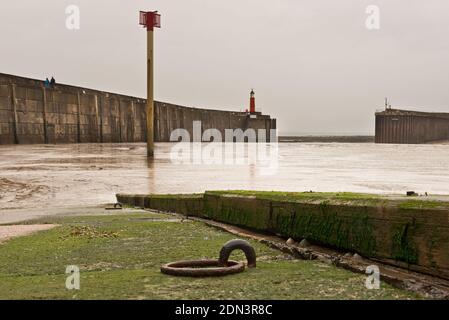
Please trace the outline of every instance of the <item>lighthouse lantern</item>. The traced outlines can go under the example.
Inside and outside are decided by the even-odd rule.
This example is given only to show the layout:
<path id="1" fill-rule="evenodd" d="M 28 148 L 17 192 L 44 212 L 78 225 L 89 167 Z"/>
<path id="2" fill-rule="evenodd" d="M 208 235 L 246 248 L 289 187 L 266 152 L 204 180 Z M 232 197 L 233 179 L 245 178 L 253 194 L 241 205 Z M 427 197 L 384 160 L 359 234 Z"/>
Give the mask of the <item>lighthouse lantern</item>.
<path id="1" fill-rule="evenodd" d="M 250 93 L 250 113 L 253 114 L 256 112 L 255 94 L 255 93 L 253 89 L 252 89 Z"/>

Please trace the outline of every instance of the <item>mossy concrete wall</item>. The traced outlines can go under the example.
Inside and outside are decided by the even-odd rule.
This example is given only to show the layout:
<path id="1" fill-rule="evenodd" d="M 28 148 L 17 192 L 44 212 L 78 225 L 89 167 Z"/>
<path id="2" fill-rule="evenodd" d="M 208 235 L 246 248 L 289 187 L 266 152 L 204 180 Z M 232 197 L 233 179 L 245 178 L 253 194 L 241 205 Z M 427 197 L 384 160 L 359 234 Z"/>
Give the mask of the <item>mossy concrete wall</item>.
<path id="1" fill-rule="evenodd" d="M 146 142 L 146 103 L 145 99 L 56 83 L 55 87 L 45 88 L 43 81 L 4 74 L 0 74 L 0 144 L 64 143 L 141 142 Z M 171 132 L 176 129 L 186 129 L 193 139 L 193 121 L 202 121 L 202 132 L 210 128 L 216 128 L 222 133 L 224 139 L 224 129 L 244 129 L 250 128 L 267 130 L 266 137 L 270 137 L 269 130 L 276 127 L 276 120 L 264 115 L 259 115 L 257 119 L 251 119 L 243 112 L 233 112 L 186 107 L 155 101 L 155 111 L 154 136 L 156 142 L 169 142 Z"/>
<path id="2" fill-rule="evenodd" d="M 117 195 L 118 202 L 123 204 L 141 208 L 150 208 L 156 210 L 194 216 L 203 216 L 204 208 L 204 194 L 178 195 Z"/>
<path id="3" fill-rule="evenodd" d="M 265 232 L 277 234 L 299 240 L 305 238 L 314 243 L 346 251 L 356 252 L 364 256 L 405 268 L 449 279 L 449 210 L 445 208 L 428 208 L 408 206 L 394 201 L 350 201 L 345 203 L 331 200 L 279 200 L 261 197 L 213 192 L 207 192 L 203 195 L 117 195 L 118 201 L 123 203 L 152 209 L 201 217 Z"/>

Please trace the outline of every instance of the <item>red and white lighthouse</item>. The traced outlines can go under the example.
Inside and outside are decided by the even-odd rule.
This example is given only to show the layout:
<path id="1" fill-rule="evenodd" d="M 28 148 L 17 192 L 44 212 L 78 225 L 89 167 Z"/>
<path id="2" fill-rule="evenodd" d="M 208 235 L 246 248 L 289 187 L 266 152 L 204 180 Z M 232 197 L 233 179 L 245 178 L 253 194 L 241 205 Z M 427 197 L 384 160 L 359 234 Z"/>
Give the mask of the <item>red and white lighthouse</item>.
<path id="1" fill-rule="evenodd" d="M 256 112 L 256 106 L 255 97 L 255 93 L 253 89 L 252 89 L 250 93 L 250 113 L 253 114 Z"/>

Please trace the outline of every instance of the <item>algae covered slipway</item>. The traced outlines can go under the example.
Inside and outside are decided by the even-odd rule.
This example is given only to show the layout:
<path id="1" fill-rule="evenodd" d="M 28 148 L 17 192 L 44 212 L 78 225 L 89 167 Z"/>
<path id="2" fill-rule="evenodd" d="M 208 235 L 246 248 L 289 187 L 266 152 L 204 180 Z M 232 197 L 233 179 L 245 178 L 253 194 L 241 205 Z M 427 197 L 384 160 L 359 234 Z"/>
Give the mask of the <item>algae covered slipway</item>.
<path id="1" fill-rule="evenodd" d="M 393 288 L 383 282 L 379 290 L 366 290 L 365 277 L 321 262 L 299 260 L 256 241 L 249 240 L 256 250 L 258 258 L 257 268 L 246 269 L 243 273 L 216 278 L 195 278 L 173 277 L 161 274 L 159 268 L 163 263 L 185 259 L 216 258 L 223 243 L 235 237 L 230 234 L 210 227 L 201 222 L 180 219 L 169 215 L 127 209 L 125 212 L 95 216 L 71 216 L 42 218 L 25 224 L 55 224 L 59 226 L 47 231 L 10 240 L 0 246 L 0 299 L 416 299 L 421 297 L 416 294 Z M 64 285 L 66 280 L 65 269 L 67 265 L 78 265 L 81 271 L 80 290 L 67 290 Z M 232 259 L 243 260 L 244 256 L 237 252 L 232 255 Z"/>
<path id="2" fill-rule="evenodd" d="M 120 202 L 149 209 L 180 213 L 185 215 L 208 219 L 246 228 L 262 233 L 271 233 L 285 238 L 302 239 L 321 245 L 348 252 L 355 252 L 375 261 L 442 278 L 441 284 L 447 287 L 449 278 L 449 257 L 448 253 L 449 243 L 449 217 L 448 213 L 449 201 L 431 201 L 421 198 L 411 199 L 405 196 L 377 196 L 372 194 L 303 192 L 299 193 L 285 192 L 229 191 L 210 191 L 203 194 L 179 195 L 116 195 Z M 333 256 L 334 264 L 339 259 Z"/>

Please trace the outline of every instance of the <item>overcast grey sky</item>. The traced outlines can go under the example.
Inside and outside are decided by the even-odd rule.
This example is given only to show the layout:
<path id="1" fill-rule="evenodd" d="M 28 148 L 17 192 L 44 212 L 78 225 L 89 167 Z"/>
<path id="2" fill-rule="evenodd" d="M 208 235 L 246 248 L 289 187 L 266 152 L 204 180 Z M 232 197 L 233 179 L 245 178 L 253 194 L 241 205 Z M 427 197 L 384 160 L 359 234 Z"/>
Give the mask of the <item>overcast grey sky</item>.
<path id="1" fill-rule="evenodd" d="M 59 82 L 143 97 L 146 93 L 146 42 L 145 32 L 138 24 L 138 10 L 159 10 L 162 15 L 162 29 L 157 29 L 155 37 L 155 96 L 158 100 L 198 107 L 238 110 L 247 108 L 250 88 L 255 88 L 258 107 L 277 118 L 280 133 L 374 134 L 374 111 L 382 107 L 384 97 L 388 96 L 394 106 L 430 111 L 449 111 L 449 2 L 445 0 L 276 0 L 69 0 L 16 0 L 0 2 L 0 72 L 38 78 L 54 75 Z M 81 27 L 79 31 L 67 30 L 65 8 L 71 4 L 78 5 L 81 11 Z M 368 30 L 365 25 L 367 5 L 377 5 L 380 9 L 380 30 Z"/>

